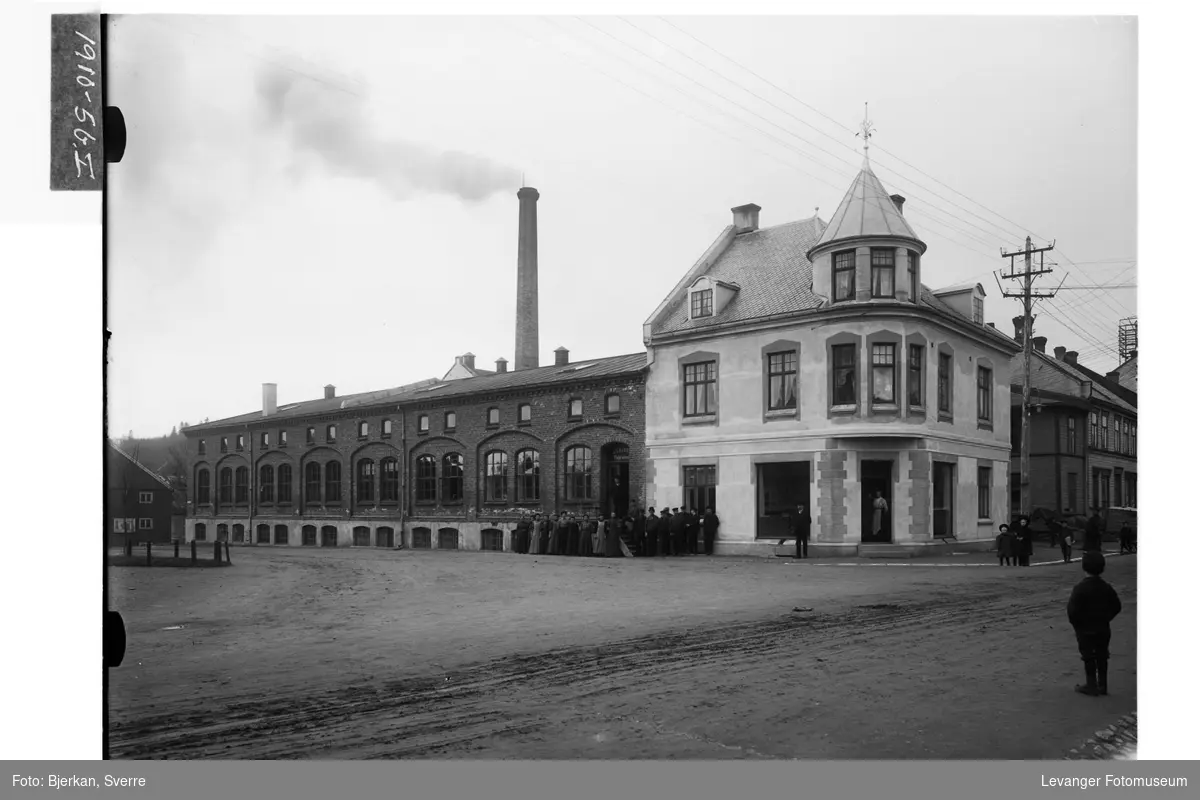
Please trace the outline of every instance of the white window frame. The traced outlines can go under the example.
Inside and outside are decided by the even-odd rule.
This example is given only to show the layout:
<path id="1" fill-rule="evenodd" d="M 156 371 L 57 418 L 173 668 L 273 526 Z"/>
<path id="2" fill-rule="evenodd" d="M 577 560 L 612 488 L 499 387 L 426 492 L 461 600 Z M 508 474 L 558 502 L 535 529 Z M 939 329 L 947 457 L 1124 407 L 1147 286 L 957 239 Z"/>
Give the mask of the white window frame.
<path id="1" fill-rule="evenodd" d="M 139 518 L 138 523 L 138 530 L 153 530 L 153 518 Z"/>
<path id="2" fill-rule="evenodd" d="M 139 504 L 153 504 L 153 492 L 143 491 L 139 493 Z"/>

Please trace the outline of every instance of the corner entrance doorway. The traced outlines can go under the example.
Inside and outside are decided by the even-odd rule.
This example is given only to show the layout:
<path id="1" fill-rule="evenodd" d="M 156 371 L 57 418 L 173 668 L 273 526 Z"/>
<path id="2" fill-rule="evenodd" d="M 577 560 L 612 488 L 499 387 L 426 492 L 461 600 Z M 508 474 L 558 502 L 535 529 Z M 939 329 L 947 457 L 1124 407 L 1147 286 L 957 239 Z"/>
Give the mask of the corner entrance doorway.
<path id="1" fill-rule="evenodd" d="M 892 543 L 893 462 L 889 460 L 863 460 L 861 464 L 862 510 L 862 543 Z M 885 503 L 884 509 L 876 509 L 876 493 Z"/>
<path id="2" fill-rule="evenodd" d="M 601 498 L 602 512 L 606 517 L 614 513 L 619 517 L 625 517 L 629 510 L 629 447 L 621 443 L 610 443 L 601 449 L 601 464 L 603 479 Z"/>
<path id="3" fill-rule="evenodd" d="M 760 539 L 786 539 L 789 535 L 789 515 L 800 504 L 804 504 L 815 519 L 809 500 L 810 465 L 808 461 L 765 463 L 757 465 L 757 514 L 756 537 Z"/>

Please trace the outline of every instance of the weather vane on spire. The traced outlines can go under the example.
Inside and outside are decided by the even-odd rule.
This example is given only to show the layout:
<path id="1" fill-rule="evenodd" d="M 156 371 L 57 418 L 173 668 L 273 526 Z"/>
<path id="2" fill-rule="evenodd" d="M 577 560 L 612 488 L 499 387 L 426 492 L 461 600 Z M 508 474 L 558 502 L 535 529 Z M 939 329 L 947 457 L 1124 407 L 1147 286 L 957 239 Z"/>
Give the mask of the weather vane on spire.
<path id="1" fill-rule="evenodd" d="M 864 102 L 864 117 L 860 131 L 856 133 L 856 137 L 862 136 L 864 143 L 864 169 L 869 167 L 869 140 L 873 135 L 874 131 L 873 124 L 869 119 L 868 104 Z"/>

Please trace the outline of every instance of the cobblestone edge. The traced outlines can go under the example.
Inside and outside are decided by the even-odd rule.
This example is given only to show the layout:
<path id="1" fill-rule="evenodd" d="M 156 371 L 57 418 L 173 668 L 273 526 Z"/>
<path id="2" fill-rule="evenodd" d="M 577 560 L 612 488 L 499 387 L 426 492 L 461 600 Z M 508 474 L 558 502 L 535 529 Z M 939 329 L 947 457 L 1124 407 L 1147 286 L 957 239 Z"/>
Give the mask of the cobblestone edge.
<path id="1" fill-rule="evenodd" d="M 1092 737 L 1076 748 L 1071 749 L 1063 760 L 1136 760 L 1137 742 L 1137 713 L 1133 712 L 1120 718 L 1116 723 L 1096 732 Z"/>

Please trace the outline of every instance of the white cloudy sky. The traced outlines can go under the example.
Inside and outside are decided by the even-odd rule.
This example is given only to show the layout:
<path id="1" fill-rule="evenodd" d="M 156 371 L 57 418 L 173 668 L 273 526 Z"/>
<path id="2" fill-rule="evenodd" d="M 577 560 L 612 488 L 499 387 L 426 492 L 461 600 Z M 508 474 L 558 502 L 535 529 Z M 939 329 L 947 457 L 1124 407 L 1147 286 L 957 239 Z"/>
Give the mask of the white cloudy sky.
<path id="1" fill-rule="evenodd" d="M 926 283 L 937 286 L 979 279 L 988 293 L 988 319 L 1008 331 L 1019 306 L 1001 298 L 991 272 L 1006 265 L 999 250 L 1056 238 L 1056 271 L 1045 287 L 1136 282 L 1137 23 L 1122 18 L 779 17 L 249 18 L 128 16 L 111 27 L 109 102 L 123 109 L 130 131 L 125 160 L 111 168 L 109 222 L 110 427 L 114 434 L 159 435 L 179 422 L 227 416 L 259 407 L 262 382 L 278 383 L 280 403 L 311 399 L 329 382 L 346 394 L 442 375 L 457 354 L 473 351 L 480 366 L 513 356 L 518 187 L 522 176 L 539 190 L 541 358 L 546 364 L 560 343 L 577 359 L 638 352 L 645 318 L 730 220 L 729 207 L 755 201 L 765 226 L 834 211 L 862 160 L 854 133 L 867 101 L 876 130 L 871 161 L 886 187 L 909 198 L 904 210 L 927 243 Z M 1136 290 L 1067 291 L 1040 312 L 1036 330 L 1102 372 L 1116 366 L 1116 320 L 1136 313 Z"/>

